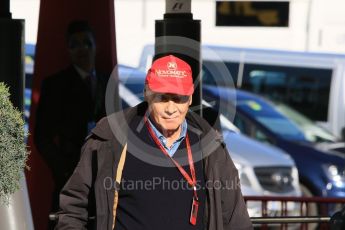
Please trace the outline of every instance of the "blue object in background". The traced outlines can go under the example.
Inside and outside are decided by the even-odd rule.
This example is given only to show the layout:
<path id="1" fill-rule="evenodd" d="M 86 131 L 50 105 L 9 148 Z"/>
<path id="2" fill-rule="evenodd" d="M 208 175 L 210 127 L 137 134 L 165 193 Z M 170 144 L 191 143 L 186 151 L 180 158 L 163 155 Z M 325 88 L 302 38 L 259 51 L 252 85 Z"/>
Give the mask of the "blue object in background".
<path id="1" fill-rule="evenodd" d="M 216 105 L 225 116 L 235 116 L 234 123 L 244 134 L 256 139 L 276 146 L 289 153 L 296 163 L 302 185 L 314 196 L 331 197 L 336 197 L 345 198 L 345 157 L 342 153 L 321 150 L 315 145 L 307 140 L 304 136 L 303 132 L 295 124 L 274 108 L 274 105 L 257 95 L 243 91 L 220 87 L 208 86 L 204 86 L 202 91 L 207 101 L 216 101 Z M 231 102 L 232 108 L 225 108 L 221 106 L 221 101 Z M 234 112 L 235 110 L 237 114 L 229 114 Z"/>

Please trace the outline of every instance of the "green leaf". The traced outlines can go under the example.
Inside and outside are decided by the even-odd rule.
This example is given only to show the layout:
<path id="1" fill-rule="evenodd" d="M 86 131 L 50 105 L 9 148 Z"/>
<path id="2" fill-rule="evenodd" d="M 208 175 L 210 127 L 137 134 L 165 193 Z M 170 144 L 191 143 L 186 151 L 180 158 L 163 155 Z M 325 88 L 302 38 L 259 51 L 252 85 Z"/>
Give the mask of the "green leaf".
<path id="1" fill-rule="evenodd" d="M 0 204 L 8 204 L 10 195 L 12 194 L 20 188 L 20 180 L 23 174 L 23 171 L 26 166 L 26 161 L 29 153 L 28 153 L 24 139 L 26 134 L 24 132 L 24 122 L 22 113 L 17 110 L 12 104 L 9 99 L 10 95 L 9 91 L 5 84 L 0 82 Z"/>

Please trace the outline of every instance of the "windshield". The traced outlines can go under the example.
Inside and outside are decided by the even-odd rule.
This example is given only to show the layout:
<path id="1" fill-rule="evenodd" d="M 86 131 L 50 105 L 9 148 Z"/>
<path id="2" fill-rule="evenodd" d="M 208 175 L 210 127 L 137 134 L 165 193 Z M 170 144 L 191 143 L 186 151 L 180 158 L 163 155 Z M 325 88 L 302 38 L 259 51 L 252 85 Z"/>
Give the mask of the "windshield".
<path id="1" fill-rule="evenodd" d="M 285 119 L 280 118 L 276 117 L 263 117 L 257 116 L 257 120 L 267 128 L 273 132 L 281 135 L 282 136 L 287 137 L 290 139 L 303 139 L 304 141 L 304 137 L 302 133 L 290 122 Z"/>
<path id="2" fill-rule="evenodd" d="M 306 141 L 306 138 L 303 133 L 294 122 L 291 121 L 284 116 L 268 104 L 265 104 L 257 101 L 251 100 L 243 100 L 237 102 L 237 107 L 247 114 L 249 116 L 254 118 L 258 122 L 265 127 L 275 134 L 287 139 L 298 141 Z"/>
<path id="3" fill-rule="evenodd" d="M 316 124 L 308 118 L 303 115 L 290 107 L 287 105 L 283 103 L 277 103 L 279 102 L 275 103 L 277 109 L 294 122 L 298 125 L 303 132 L 308 141 L 316 143 L 325 142 L 336 142 L 337 138 L 334 136 L 328 131 L 320 126 Z"/>

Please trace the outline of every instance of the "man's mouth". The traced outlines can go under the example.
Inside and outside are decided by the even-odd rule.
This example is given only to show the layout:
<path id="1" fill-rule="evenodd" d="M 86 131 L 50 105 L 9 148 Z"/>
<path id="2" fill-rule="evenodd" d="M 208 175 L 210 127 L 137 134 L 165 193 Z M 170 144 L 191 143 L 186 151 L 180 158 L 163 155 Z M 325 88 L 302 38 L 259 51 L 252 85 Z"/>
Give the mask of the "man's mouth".
<path id="1" fill-rule="evenodd" d="M 179 118 L 177 117 L 163 117 L 164 120 L 173 120 Z"/>

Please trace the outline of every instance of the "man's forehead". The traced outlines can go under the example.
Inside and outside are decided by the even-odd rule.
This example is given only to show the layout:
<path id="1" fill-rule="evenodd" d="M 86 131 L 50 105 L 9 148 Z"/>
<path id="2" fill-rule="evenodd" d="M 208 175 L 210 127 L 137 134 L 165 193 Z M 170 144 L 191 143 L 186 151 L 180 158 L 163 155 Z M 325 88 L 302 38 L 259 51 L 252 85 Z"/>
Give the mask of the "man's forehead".
<path id="1" fill-rule="evenodd" d="M 191 97 L 187 95 L 183 95 L 168 93 L 162 93 L 152 92 L 151 90 L 151 94 L 154 96 L 157 96 L 171 98 L 188 98 Z"/>

